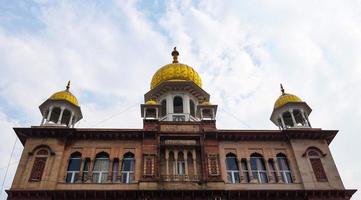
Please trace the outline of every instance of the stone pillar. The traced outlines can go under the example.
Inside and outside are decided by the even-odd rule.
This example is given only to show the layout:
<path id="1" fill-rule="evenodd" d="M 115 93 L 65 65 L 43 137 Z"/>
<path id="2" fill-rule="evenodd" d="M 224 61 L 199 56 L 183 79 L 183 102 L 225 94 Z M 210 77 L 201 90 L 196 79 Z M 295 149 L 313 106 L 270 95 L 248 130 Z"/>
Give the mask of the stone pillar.
<path id="1" fill-rule="evenodd" d="M 251 163 L 250 165 L 251 161 L 250 158 L 247 158 L 247 164 L 248 170 L 250 181 L 250 182 L 255 183 L 259 182 L 257 181 L 259 180 L 255 180 L 253 176 L 252 168 L 251 167 Z"/>
<path id="2" fill-rule="evenodd" d="M 184 159 L 185 165 L 185 176 L 187 180 L 188 178 L 188 164 L 187 160 L 188 162 L 187 153 L 183 150 Z"/>
<path id="3" fill-rule="evenodd" d="M 175 166 L 175 171 L 174 175 L 178 175 L 178 152 L 176 149 L 174 152 Z"/>
<path id="4" fill-rule="evenodd" d="M 83 171 L 85 159 L 86 158 L 82 159 L 81 160 L 79 174 L 79 178 L 77 182 L 77 183 L 81 183 L 83 178 Z"/>
<path id="5" fill-rule="evenodd" d="M 117 180 L 118 182 L 122 182 L 122 169 L 123 159 L 119 159 L 118 173 Z"/>
<path id="6" fill-rule="evenodd" d="M 74 123 L 72 123 L 74 115 L 74 113 L 72 110 L 70 118 L 68 125 L 68 127 L 72 127 L 70 126 Z"/>
<path id="7" fill-rule="evenodd" d="M 246 180 L 244 179 L 246 179 L 243 174 L 242 161 L 240 157 L 238 160 L 238 165 L 240 177 L 241 180 L 239 181 L 242 183 L 246 183 Z"/>
<path id="8" fill-rule="evenodd" d="M 107 182 L 110 183 L 112 182 L 112 177 L 113 173 L 112 168 L 114 162 L 114 158 L 113 160 L 109 159 L 108 173 Z"/>
<path id="9" fill-rule="evenodd" d="M 169 151 L 170 150 L 166 149 L 165 157 L 166 163 L 166 179 L 170 178 L 169 177 Z"/>
<path id="10" fill-rule="evenodd" d="M 263 161 L 265 164 L 266 173 L 268 182 L 270 182 L 270 177 L 272 177 L 271 173 L 270 175 L 271 171 L 270 173 L 269 161 L 268 163 L 269 159 L 265 158 L 267 159 L 263 159 Z"/>
<path id="11" fill-rule="evenodd" d="M 49 122 L 50 120 L 51 115 L 53 110 L 53 107 L 50 107 L 47 117 L 46 122 Z"/>
<path id="12" fill-rule="evenodd" d="M 278 181 L 278 183 L 283 183 L 282 177 L 280 173 L 280 169 L 279 169 L 277 157 L 274 161 L 274 165 Z"/>
<path id="13" fill-rule="evenodd" d="M 195 177 L 193 178 L 197 178 L 198 173 L 197 172 L 196 156 L 196 151 L 194 150 L 192 150 L 193 165 L 193 168 L 194 172 L 193 172 Z"/>
<path id="14" fill-rule="evenodd" d="M 292 120 L 294 125 L 292 126 L 297 127 L 297 124 L 293 113 L 293 109 L 289 109 L 290 115 L 291 113 Z"/>
<path id="15" fill-rule="evenodd" d="M 96 159 L 90 159 L 89 163 L 88 178 L 86 182 L 89 183 L 90 183 L 94 180 L 92 180 L 93 175 L 93 171 L 95 160 Z"/>
<path id="16" fill-rule="evenodd" d="M 65 107 L 61 107 L 61 110 L 58 121 L 57 120 L 57 124 L 61 124 L 61 122 L 64 110 L 65 110 Z"/>

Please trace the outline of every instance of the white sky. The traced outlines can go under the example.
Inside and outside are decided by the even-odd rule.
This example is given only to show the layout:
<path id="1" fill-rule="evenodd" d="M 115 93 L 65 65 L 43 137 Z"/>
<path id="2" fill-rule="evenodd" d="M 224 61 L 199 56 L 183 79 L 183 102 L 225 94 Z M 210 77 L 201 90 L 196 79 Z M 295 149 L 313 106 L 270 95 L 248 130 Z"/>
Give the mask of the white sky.
<path id="1" fill-rule="evenodd" d="M 7 1 L 0 1 L 0 140 L 4 141 L 0 147 L 0 181 L 3 180 L 10 153 L 16 137 L 11 127 L 39 125 L 41 118 L 38 106 L 53 93 L 64 89 L 67 81 L 72 80 L 71 91 L 77 96 L 82 108 L 84 118 L 77 127 L 99 127 L 140 128 L 142 124 L 139 105 L 143 100 L 143 96 L 149 89 L 151 78 L 157 69 L 171 61 L 171 49 L 176 46 L 180 53 L 179 61 L 194 67 L 202 77 L 204 88 L 211 96 L 211 102 L 219 105 L 217 128 L 258 129 L 276 129 L 269 119 L 275 99 L 280 95 L 279 84 L 283 83 L 286 91 L 297 95 L 307 102 L 313 110 L 310 117 L 313 127 L 327 129 L 339 129 L 339 133 L 330 146 L 334 158 L 346 188 L 360 189 L 361 172 L 360 145 L 361 135 L 358 130 L 361 117 L 359 102 L 361 98 L 361 1 L 343 1 L 285 0 L 263 1 L 259 0 L 239 1 L 144 1 L 56 1 L 39 0 Z M 22 147 L 18 141 L 15 150 L 15 155 L 4 187 L 9 189 Z M 353 199 L 361 198 L 358 191 Z M 2 191 L 0 200 L 7 196 Z"/>

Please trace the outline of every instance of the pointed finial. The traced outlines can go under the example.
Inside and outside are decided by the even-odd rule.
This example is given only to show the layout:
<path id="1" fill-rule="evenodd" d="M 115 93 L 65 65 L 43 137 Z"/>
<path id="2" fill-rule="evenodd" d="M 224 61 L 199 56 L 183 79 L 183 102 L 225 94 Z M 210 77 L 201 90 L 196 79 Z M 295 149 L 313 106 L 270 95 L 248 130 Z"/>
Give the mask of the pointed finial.
<path id="1" fill-rule="evenodd" d="M 174 47 L 174 49 L 171 54 L 173 57 L 173 63 L 178 63 L 178 59 L 179 53 L 176 49 L 176 47 Z"/>
<path id="2" fill-rule="evenodd" d="M 66 87 L 66 90 L 69 90 L 70 86 L 70 80 L 69 80 Z"/>
<path id="3" fill-rule="evenodd" d="M 280 84 L 280 88 L 281 88 L 282 95 L 285 94 L 285 91 L 282 84 Z"/>

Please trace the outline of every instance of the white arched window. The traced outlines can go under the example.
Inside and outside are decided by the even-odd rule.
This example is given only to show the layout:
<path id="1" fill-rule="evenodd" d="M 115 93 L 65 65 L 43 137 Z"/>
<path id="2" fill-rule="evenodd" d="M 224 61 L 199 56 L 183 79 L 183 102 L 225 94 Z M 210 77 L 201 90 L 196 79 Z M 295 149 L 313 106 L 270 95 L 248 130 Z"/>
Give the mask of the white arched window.
<path id="1" fill-rule="evenodd" d="M 251 162 L 251 167 L 252 173 L 254 178 L 258 180 L 259 183 L 268 183 L 268 180 L 267 173 L 264 161 L 263 156 L 257 153 L 253 153 L 251 156 L 250 160 Z"/>
<path id="2" fill-rule="evenodd" d="M 177 97 L 174 97 L 173 102 L 173 109 L 174 107 L 173 112 L 176 113 L 184 113 L 183 108 L 183 98 L 179 96 L 175 96 Z"/>
<path id="3" fill-rule="evenodd" d="M 96 156 L 93 171 L 93 182 L 96 183 L 104 183 L 107 181 L 109 166 L 109 156 L 107 153 L 103 152 L 96 154 Z"/>
<path id="4" fill-rule="evenodd" d="M 230 153 L 229 152 L 226 156 L 226 161 L 227 175 L 227 179 L 229 183 L 240 183 L 240 179 L 239 168 L 236 156 L 234 154 Z"/>
<path id="5" fill-rule="evenodd" d="M 68 164 L 66 180 L 67 183 L 73 183 L 78 181 L 80 176 L 81 158 L 81 153 L 77 152 L 71 154 Z"/>
<path id="6" fill-rule="evenodd" d="M 122 164 L 122 183 L 131 183 L 134 179 L 134 163 L 135 165 L 134 154 L 129 152 L 125 154 L 124 153 Z"/>

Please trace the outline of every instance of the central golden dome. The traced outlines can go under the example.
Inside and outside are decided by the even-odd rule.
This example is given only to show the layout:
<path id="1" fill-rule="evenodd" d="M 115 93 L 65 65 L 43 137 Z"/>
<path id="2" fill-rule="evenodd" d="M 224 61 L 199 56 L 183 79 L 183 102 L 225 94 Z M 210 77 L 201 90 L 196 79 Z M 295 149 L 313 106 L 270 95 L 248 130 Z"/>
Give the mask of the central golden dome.
<path id="1" fill-rule="evenodd" d="M 179 54 L 176 50 L 176 48 L 175 47 L 172 53 L 173 59 L 173 63 L 169 64 L 166 65 L 160 68 L 153 76 L 151 83 L 151 89 L 154 89 L 156 86 L 165 81 L 172 80 L 176 80 L 193 81 L 194 83 L 200 87 L 202 87 L 202 83 L 201 78 L 197 72 L 191 67 L 187 65 L 178 62 L 177 58 Z"/>

